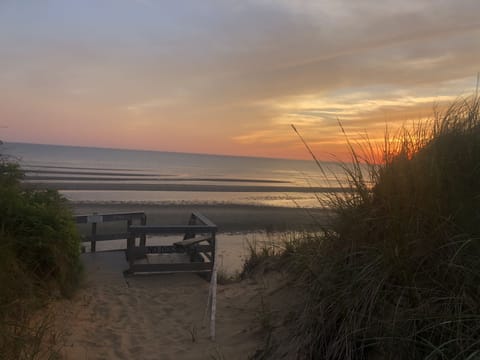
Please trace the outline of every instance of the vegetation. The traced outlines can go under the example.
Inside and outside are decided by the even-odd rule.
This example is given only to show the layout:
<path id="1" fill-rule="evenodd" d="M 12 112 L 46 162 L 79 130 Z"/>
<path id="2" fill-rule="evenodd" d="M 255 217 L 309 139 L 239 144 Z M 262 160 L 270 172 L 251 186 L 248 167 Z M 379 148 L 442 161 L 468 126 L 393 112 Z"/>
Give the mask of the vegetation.
<path id="1" fill-rule="evenodd" d="M 254 237 L 254 239 L 246 241 L 247 251 L 247 255 L 243 264 L 242 269 L 239 275 L 239 279 L 243 279 L 251 277 L 253 273 L 257 271 L 259 267 L 266 264 L 269 260 L 274 258 L 281 254 L 282 248 L 277 245 L 273 239 L 269 239 L 268 241 L 263 241 L 259 242 Z"/>
<path id="2" fill-rule="evenodd" d="M 386 141 L 381 165 L 374 162 L 376 148 L 368 145 L 362 154 L 352 150 L 352 165 L 345 165 L 349 183 L 346 195 L 332 198 L 335 215 L 329 228 L 316 235 L 310 235 L 289 243 L 283 256 L 283 262 L 294 275 L 304 297 L 291 320 L 288 338 L 277 339 L 276 346 L 270 346 L 270 357 L 277 358 L 288 353 L 288 358 L 311 359 L 475 359 L 480 357 L 480 189 L 480 103 L 478 97 L 458 101 L 431 122 L 402 132 Z"/>
<path id="3" fill-rule="evenodd" d="M 2 359 L 32 359 L 51 355 L 51 349 L 42 347 L 42 339 L 47 334 L 49 322 L 45 316 L 37 316 L 36 312 L 51 298 L 58 295 L 69 296 L 77 285 L 80 273 L 79 250 L 79 238 L 70 212 L 64 199 L 56 191 L 25 190 L 20 183 L 22 175 L 18 165 L 1 156 L 0 161 L 0 282 L 1 286 L 0 297 L 0 352 Z"/>

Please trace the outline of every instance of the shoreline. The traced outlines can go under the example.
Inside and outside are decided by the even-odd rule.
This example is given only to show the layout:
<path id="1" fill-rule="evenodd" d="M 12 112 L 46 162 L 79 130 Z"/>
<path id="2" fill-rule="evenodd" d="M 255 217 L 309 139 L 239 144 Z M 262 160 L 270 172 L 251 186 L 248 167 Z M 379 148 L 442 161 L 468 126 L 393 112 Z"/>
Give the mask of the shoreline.
<path id="1" fill-rule="evenodd" d="M 311 231 L 327 224 L 331 211 L 324 208 L 279 207 L 263 205 L 233 204 L 208 204 L 204 203 L 166 204 L 123 202 L 75 202 L 69 201 L 74 215 L 86 215 L 95 213 L 140 212 L 145 212 L 147 216 L 147 224 L 186 224 L 192 211 L 197 211 L 203 214 L 218 226 L 219 232 L 244 233 L 263 231 L 270 232 L 305 231 Z"/>
<path id="2" fill-rule="evenodd" d="M 201 184 L 143 183 L 109 183 L 103 182 L 100 184 L 96 182 L 78 182 L 78 178 L 71 181 L 73 182 L 39 182 L 35 181 L 22 183 L 28 188 L 41 189 L 49 189 L 61 191 L 76 191 L 80 190 L 97 191 L 175 191 L 202 192 L 247 192 L 270 193 L 274 192 L 285 193 L 293 192 L 300 193 L 337 193 L 348 191 L 340 186 L 336 187 L 302 186 L 268 185 L 233 185 Z"/>

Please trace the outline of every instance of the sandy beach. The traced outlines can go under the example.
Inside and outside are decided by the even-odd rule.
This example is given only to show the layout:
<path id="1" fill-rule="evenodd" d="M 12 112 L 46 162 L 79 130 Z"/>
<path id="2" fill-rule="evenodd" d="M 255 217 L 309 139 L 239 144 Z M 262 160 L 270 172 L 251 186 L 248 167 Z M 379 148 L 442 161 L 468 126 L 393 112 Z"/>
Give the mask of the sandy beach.
<path id="1" fill-rule="evenodd" d="M 217 335 L 214 342 L 210 339 L 207 319 L 205 315 L 209 282 L 195 274 L 164 274 L 123 277 L 122 271 L 128 267 L 121 252 L 82 254 L 86 275 L 85 283 L 71 300 L 65 300 L 55 305 L 57 329 L 61 335 L 63 347 L 61 355 L 65 359 L 249 359 L 262 344 L 262 333 L 259 318 L 262 296 L 269 289 L 276 288 L 282 279 L 277 276 L 273 284 L 256 278 L 218 287 L 216 331 Z"/>
<path id="2" fill-rule="evenodd" d="M 230 204 L 221 205 L 203 204 L 193 206 L 188 204 L 180 205 L 137 204 L 133 203 L 76 203 L 74 207 L 74 212 L 79 215 L 83 215 L 96 213 L 101 214 L 125 212 L 146 212 L 148 225 L 186 225 L 192 211 L 197 211 L 206 216 L 218 226 L 218 255 L 219 271 L 230 276 L 240 272 L 244 261 L 249 252 L 249 246 L 254 245 L 261 247 L 263 243 L 277 243 L 281 247 L 284 241 L 291 233 L 316 229 L 327 222 L 328 212 L 323 209 L 307 209 L 263 206 Z M 120 233 L 126 231 L 126 222 L 114 222 L 97 224 L 97 233 Z M 182 238 L 178 236 L 161 237 L 149 236 L 147 240 L 147 245 L 169 245 Z M 127 240 L 121 240 L 97 242 L 97 250 L 107 250 L 125 248 Z M 78 226 L 82 233 L 87 234 L 91 231 L 91 225 L 83 224 Z M 84 243 L 85 249 L 89 252 L 89 243 Z"/>
<path id="3" fill-rule="evenodd" d="M 67 359 L 249 359 L 263 346 L 262 317 L 268 292 L 276 291 L 281 285 L 283 278 L 280 274 L 265 277 L 261 274 L 252 278 L 225 285 L 219 284 L 217 291 L 216 339 L 211 341 L 206 313 L 209 283 L 197 274 L 186 273 L 138 275 L 124 276 L 123 271 L 129 268 L 123 251 L 82 253 L 82 261 L 85 267 L 85 282 L 72 299 L 55 304 L 56 327 L 62 343 L 61 357 Z M 218 243 L 224 242 L 227 231 L 242 235 L 264 229 L 289 230 L 312 226 L 313 219 L 324 219 L 325 211 L 318 209 L 307 217 L 303 209 L 236 205 L 202 205 L 194 208 L 207 216 L 219 226 Z M 184 224 L 193 208 L 189 204 L 164 206 L 142 204 L 76 203 L 73 210 L 78 214 L 145 211 L 149 223 L 174 224 Z M 238 244 L 229 244 L 231 252 L 242 252 Z M 230 261 L 220 252 L 217 262 Z M 240 262 L 237 258 L 235 266 L 239 267 Z"/>
<path id="4" fill-rule="evenodd" d="M 199 275 L 191 273 L 132 275 L 125 276 L 123 272 L 129 268 L 123 250 L 102 252 L 102 250 L 125 249 L 126 239 L 97 242 L 97 253 L 90 253 L 89 243 L 84 243 L 85 252 L 81 256 L 85 271 L 85 280 L 73 298 L 52 304 L 52 312 L 55 318 L 55 331 L 61 348 L 60 355 L 65 359 L 241 359 L 249 359 L 262 348 L 266 313 L 265 302 L 269 293 L 278 290 L 284 280 L 280 274 L 265 276 L 260 274 L 245 280 L 218 285 L 217 294 L 216 336 L 214 341 L 210 337 L 207 309 L 209 282 Z M 285 233 L 317 229 L 327 223 L 328 211 L 324 209 L 295 207 L 294 199 L 291 207 L 222 201 L 218 194 L 224 192 L 251 192 L 254 199 L 260 192 L 271 192 L 273 197 L 287 196 L 282 192 L 310 192 L 314 188 L 293 186 L 287 181 L 227 178 L 189 178 L 194 184 L 175 179 L 161 183 L 145 183 L 151 174 L 138 174 L 134 184 L 130 173 L 115 174 L 108 181 L 94 172 L 83 172 L 80 178 L 71 181 L 58 175 L 55 170 L 41 170 L 43 176 L 37 178 L 31 175 L 27 182 L 31 186 L 47 187 L 64 191 L 80 191 L 80 200 L 69 201 L 74 215 L 80 215 L 145 212 L 148 225 L 186 225 L 192 211 L 200 212 L 218 226 L 217 241 L 217 262 L 220 276 L 225 277 L 239 274 L 248 251 L 248 243 L 258 241 L 280 242 Z M 195 196 L 177 199 L 173 202 L 161 201 L 155 198 L 159 190 L 172 195 L 176 191 L 206 195 L 206 200 L 198 202 Z M 126 232 L 126 221 L 109 223 L 97 223 L 97 234 Z M 136 201 L 124 200 L 125 193 L 115 193 L 119 200 L 95 199 L 107 191 L 132 191 Z M 170 244 L 181 239 L 148 235 L 147 245 Z M 91 224 L 78 225 L 81 234 L 88 235 L 91 230 Z M 141 194 L 151 194 L 153 198 L 144 202 Z M 89 191 L 93 201 L 88 197 L 82 199 L 83 191 Z"/>

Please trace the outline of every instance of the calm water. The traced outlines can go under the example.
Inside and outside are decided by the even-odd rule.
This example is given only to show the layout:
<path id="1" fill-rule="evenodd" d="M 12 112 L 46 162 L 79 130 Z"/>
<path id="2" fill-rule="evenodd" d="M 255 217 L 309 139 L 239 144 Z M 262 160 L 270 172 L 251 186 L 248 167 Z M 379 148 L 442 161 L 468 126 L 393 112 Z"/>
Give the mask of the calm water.
<path id="1" fill-rule="evenodd" d="M 318 201 L 309 188 L 320 188 L 338 186 L 337 178 L 342 179 L 343 174 L 336 163 L 323 163 L 329 178 L 323 176 L 313 161 L 275 159 L 145 151 L 15 143 L 6 143 L 1 146 L 1 152 L 15 157 L 26 172 L 26 181 L 53 184 L 69 199 L 75 201 L 174 203 L 214 203 L 253 204 L 279 206 L 318 206 Z"/>
<path id="2" fill-rule="evenodd" d="M 6 143 L 0 146 L 0 153 L 12 155 L 26 172 L 26 181 L 54 185 L 69 199 L 76 202 L 82 202 L 180 204 L 219 203 L 264 205 L 290 207 L 318 207 L 319 203 L 315 195 L 304 189 L 312 187 L 327 187 L 339 185 L 335 177 L 341 178 L 343 174 L 337 164 L 324 164 L 331 179 L 325 179 L 313 161 L 304 161 L 273 159 L 142 151 L 14 143 Z M 258 232 L 247 234 L 222 234 L 218 252 L 218 259 L 222 271 L 232 274 L 241 270 L 244 259 L 248 254 L 246 240 L 255 242 L 272 241 L 265 233 Z M 99 242 L 96 250 L 124 248 L 125 240 Z M 171 244 L 172 239 L 165 237 L 149 237 L 149 244 Z M 66 190 L 71 184 L 93 187 L 89 190 Z M 128 186 L 128 190 L 111 190 L 117 185 Z M 161 190 L 144 190 L 152 186 L 160 186 Z M 178 185 L 183 186 L 181 190 L 173 188 Z M 324 196 L 321 192 L 316 196 Z"/>

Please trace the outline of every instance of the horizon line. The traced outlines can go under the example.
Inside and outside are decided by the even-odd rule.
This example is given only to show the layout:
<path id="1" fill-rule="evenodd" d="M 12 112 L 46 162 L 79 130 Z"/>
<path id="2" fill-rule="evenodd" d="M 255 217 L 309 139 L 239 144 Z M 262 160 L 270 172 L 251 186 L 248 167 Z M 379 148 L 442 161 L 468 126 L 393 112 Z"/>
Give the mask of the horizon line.
<path id="1" fill-rule="evenodd" d="M 103 150 L 121 150 L 144 152 L 160 152 L 172 154 L 194 155 L 203 156 L 216 156 L 221 157 L 244 158 L 256 159 L 275 160 L 300 161 L 314 161 L 313 159 L 303 158 L 290 158 L 278 157 L 260 156 L 244 155 L 222 154 L 178 151 L 164 150 L 141 149 L 135 148 L 122 148 L 118 147 L 98 146 L 79 145 L 75 145 L 44 143 L 31 142 L 19 141 L 14 141 L 2 140 L 3 144 L 0 142 L 0 146 L 4 146 L 10 144 L 34 145 L 47 146 L 71 147 L 84 148 L 96 149 Z M 331 162 L 334 163 L 335 161 L 331 160 L 331 161 L 322 160 L 327 163 Z"/>

